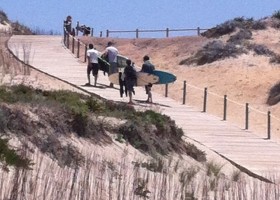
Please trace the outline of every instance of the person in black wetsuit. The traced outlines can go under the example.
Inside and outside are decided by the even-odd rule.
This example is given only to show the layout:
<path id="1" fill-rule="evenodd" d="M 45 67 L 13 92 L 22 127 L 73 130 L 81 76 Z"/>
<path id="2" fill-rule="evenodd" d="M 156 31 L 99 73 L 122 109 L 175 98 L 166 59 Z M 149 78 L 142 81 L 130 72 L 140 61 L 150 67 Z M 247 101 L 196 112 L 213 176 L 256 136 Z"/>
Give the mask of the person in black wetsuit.
<path id="1" fill-rule="evenodd" d="M 132 63 L 130 59 L 129 58 L 126 62 L 127 65 L 124 70 L 124 76 L 125 76 L 124 78 L 129 97 L 129 102 L 127 103 L 132 104 L 133 104 L 132 97 L 132 93 L 134 93 L 134 87 L 136 83 L 137 79 L 136 72 L 137 71 L 133 68 Z"/>
<path id="2" fill-rule="evenodd" d="M 147 73 L 152 74 L 155 69 L 155 67 L 150 61 L 150 60 L 149 56 L 145 55 L 143 58 L 144 63 L 143 63 L 142 67 L 141 72 L 143 72 Z M 153 102 L 152 99 L 152 94 L 151 92 L 152 84 L 149 84 L 145 86 L 146 93 L 148 96 L 148 98 L 146 102 L 148 103 L 152 103 Z"/>

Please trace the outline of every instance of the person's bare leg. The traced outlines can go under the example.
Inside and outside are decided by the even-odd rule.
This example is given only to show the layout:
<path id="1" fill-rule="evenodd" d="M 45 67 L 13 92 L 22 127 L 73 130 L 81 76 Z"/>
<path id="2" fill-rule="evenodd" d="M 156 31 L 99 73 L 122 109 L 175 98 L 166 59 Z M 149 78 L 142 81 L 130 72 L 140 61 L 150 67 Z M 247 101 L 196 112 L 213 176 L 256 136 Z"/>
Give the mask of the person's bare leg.
<path id="1" fill-rule="evenodd" d="M 130 104 L 134 103 L 132 101 L 132 92 L 130 91 L 128 92 L 129 96 L 129 104 Z"/>
<path id="2" fill-rule="evenodd" d="M 94 86 L 96 86 L 97 82 L 97 75 L 95 75 L 94 78 Z"/>
<path id="3" fill-rule="evenodd" d="M 149 93 L 150 103 L 152 103 L 153 102 L 152 98 L 152 94 L 150 89 Z"/>
<path id="4" fill-rule="evenodd" d="M 88 82 L 89 86 L 90 84 L 90 74 L 87 74 Z"/>

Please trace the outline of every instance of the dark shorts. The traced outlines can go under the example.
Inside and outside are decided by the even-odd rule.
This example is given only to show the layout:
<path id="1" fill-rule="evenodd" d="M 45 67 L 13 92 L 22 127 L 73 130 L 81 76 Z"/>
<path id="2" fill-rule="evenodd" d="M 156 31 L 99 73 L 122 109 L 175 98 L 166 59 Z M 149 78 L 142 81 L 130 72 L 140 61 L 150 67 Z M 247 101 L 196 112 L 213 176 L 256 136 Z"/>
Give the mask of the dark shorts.
<path id="1" fill-rule="evenodd" d="M 136 82 L 136 80 L 130 79 L 125 79 L 125 82 L 127 91 L 132 91 L 130 92 L 134 91 L 134 86 Z"/>
<path id="2" fill-rule="evenodd" d="M 91 70 L 93 75 L 94 76 L 98 75 L 99 68 L 99 64 L 97 63 L 90 63 L 92 64 L 88 65 L 87 70 L 87 74 L 90 74 Z"/>

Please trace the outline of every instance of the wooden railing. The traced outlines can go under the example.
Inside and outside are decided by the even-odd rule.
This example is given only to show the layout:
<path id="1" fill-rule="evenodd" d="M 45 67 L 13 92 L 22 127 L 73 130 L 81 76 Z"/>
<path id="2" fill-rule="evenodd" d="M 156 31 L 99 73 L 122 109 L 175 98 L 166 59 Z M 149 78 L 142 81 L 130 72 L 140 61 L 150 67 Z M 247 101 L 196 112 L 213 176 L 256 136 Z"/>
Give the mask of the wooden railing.
<path id="1" fill-rule="evenodd" d="M 135 37 L 138 38 L 140 37 L 140 33 L 150 33 L 163 32 L 165 33 L 165 37 L 169 37 L 171 32 L 197 32 L 195 33 L 199 36 L 201 33 L 201 31 L 205 31 L 209 29 L 202 29 L 199 27 L 198 27 L 194 29 L 170 29 L 168 28 L 164 29 L 146 30 L 142 30 L 138 29 L 134 30 L 107 30 L 106 33 L 106 37 L 110 37 L 110 34 L 115 33 L 135 33 Z M 102 38 L 102 33 L 100 35 Z"/>

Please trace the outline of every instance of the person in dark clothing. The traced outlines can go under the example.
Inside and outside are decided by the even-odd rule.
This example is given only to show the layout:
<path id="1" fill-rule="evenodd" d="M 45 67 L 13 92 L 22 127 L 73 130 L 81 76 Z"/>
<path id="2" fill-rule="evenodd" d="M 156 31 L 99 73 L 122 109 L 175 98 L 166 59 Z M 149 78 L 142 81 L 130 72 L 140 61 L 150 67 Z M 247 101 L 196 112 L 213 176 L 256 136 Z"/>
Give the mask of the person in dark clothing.
<path id="1" fill-rule="evenodd" d="M 64 27 L 63 25 L 64 31 L 64 42 L 65 46 L 68 46 L 69 36 L 70 33 L 71 35 L 72 31 L 72 18 L 69 14 L 64 22 Z"/>
<path id="2" fill-rule="evenodd" d="M 124 70 L 124 74 L 125 78 L 124 78 L 129 97 L 129 102 L 127 103 L 132 104 L 133 104 L 132 97 L 132 93 L 134 93 L 134 85 L 136 84 L 137 78 L 136 74 L 136 70 L 133 68 L 132 63 L 130 59 L 129 58 L 126 62 L 127 65 Z"/>
<path id="3" fill-rule="evenodd" d="M 155 69 L 155 67 L 150 61 L 150 60 L 149 56 L 145 55 L 143 58 L 144 63 L 143 63 L 142 67 L 141 72 L 143 72 L 147 73 L 152 74 Z M 150 82 L 149 84 L 145 86 L 146 93 L 148 96 L 147 103 L 151 103 L 153 102 L 152 99 L 152 95 L 151 91 L 152 85 Z"/>
<path id="4" fill-rule="evenodd" d="M 122 98 L 124 93 L 127 97 L 127 91 L 126 84 L 124 78 L 124 72 L 121 72 L 120 70 L 119 75 L 119 79 L 120 91 L 120 95 Z"/>

